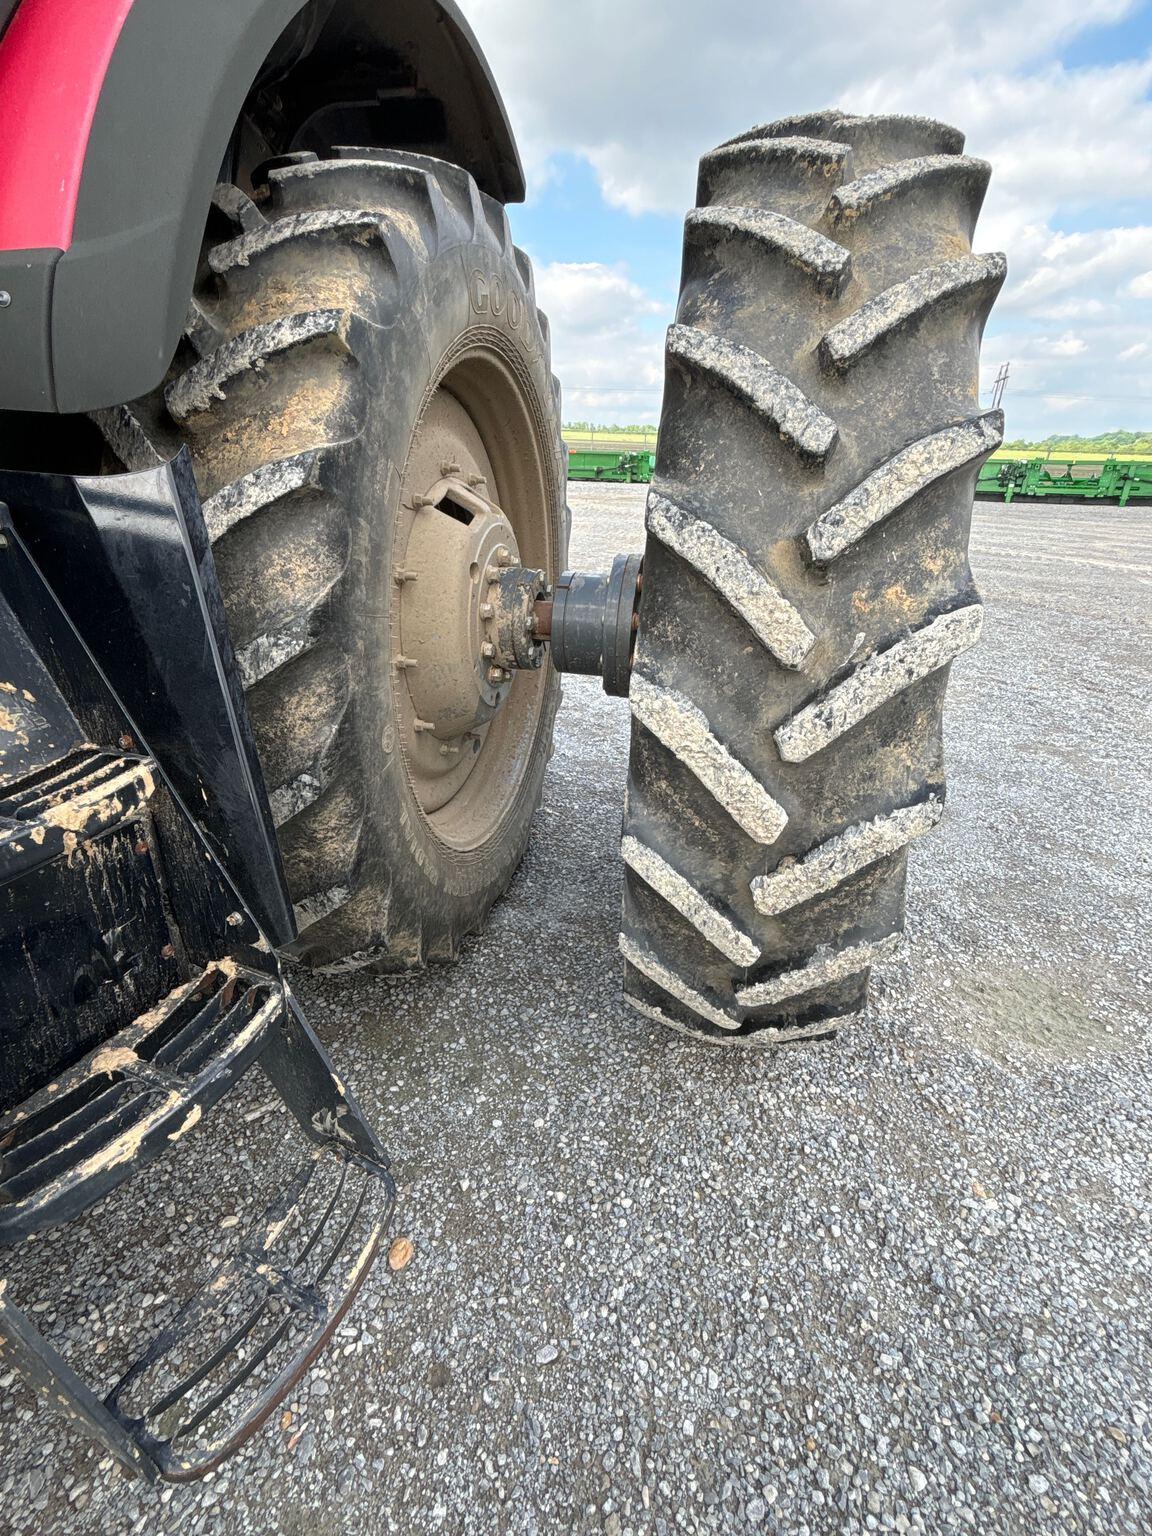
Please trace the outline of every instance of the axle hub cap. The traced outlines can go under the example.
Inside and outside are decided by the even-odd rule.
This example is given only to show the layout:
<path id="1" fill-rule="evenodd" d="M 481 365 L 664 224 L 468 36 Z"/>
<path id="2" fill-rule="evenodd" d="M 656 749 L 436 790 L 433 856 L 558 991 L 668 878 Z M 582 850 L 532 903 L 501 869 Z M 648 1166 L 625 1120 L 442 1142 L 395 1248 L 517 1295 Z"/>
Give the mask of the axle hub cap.
<path id="1" fill-rule="evenodd" d="M 483 744 L 487 727 L 511 691 L 516 670 L 539 668 L 546 650 L 536 633 L 535 603 L 547 590 L 544 571 L 522 568 L 513 523 L 486 494 L 486 480 L 478 474 L 465 475 L 458 464 L 445 461 L 441 477 L 424 492 L 411 495 L 412 520 L 403 559 L 395 575 L 400 588 L 397 669 L 402 675 L 412 709 L 410 754 L 421 777 L 437 786 L 423 798 L 427 810 L 456 792 Z"/>

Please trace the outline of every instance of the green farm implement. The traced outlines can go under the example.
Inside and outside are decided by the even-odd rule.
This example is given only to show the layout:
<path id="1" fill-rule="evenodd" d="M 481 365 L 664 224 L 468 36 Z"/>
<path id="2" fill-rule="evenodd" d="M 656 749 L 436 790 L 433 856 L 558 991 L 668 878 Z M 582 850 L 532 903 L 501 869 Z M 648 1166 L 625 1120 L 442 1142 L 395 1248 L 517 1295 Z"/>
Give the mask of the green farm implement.
<path id="1" fill-rule="evenodd" d="M 568 457 L 568 480 L 628 483 L 647 483 L 651 481 L 655 457 L 652 451 L 627 452 L 570 451 Z"/>
<path id="2" fill-rule="evenodd" d="M 1008 503 L 1018 498 L 1060 497 L 1070 500 L 1108 500 L 1123 506 L 1134 500 L 1152 500 L 1152 461 L 1052 459 L 1009 459 L 993 455 L 981 468 L 976 488 L 976 499 L 1001 499 Z"/>
<path id="3" fill-rule="evenodd" d="M 1060 458 L 1016 458 L 994 455 L 982 465 L 976 487 L 976 499 L 1014 500 L 1058 497 L 1070 500 L 1103 500 L 1123 506 L 1133 501 L 1152 500 L 1152 459 L 1081 458 L 1073 455 Z M 655 451 L 568 450 L 568 480 L 626 483 L 649 483 L 653 476 Z"/>

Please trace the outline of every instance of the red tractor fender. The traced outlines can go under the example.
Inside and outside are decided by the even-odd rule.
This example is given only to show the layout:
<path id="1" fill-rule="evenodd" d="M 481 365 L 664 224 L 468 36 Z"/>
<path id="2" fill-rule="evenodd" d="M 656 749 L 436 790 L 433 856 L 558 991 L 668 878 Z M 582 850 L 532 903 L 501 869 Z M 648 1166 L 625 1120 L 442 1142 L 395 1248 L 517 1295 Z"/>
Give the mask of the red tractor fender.
<path id="1" fill-rule="evenodd" d="M 178 345 L 214 185 L 224 176 L 244 181 L 261 158 L 333 142 L 374 143 L 439 155 L 469 169 L 483 190 L 505 203 L 523 199 L 523 174 L 506 114 L 485 59 L 453 0 L 16 0 L 0 0 L 0 352 L 0 410 L 79 413 L 137 398 L 159 384 Z M 256 117 L 258 132 L 237 132 Z"/>
<path id="2" fill-rule="evenodd" d="M 92 123 L 111 57 L 134 0 L 23 0 L 0 41 L 0 96 L 6 102 L 5 123 L 0 139 L 0 251 L 45 248 L 67 249 L 71 245 L 76 205 Z"/>

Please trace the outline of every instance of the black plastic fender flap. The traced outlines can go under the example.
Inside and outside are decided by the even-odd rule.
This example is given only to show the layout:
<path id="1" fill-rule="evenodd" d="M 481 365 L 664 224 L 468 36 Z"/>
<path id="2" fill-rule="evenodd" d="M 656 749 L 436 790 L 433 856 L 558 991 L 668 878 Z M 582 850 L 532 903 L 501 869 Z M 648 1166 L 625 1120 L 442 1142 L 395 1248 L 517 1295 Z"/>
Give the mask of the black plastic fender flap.
<path id="1" fill-rule="evenodd" d="M 174 460 L 153 469 L 108 476 L 77 477 L 55 474 L 0 472 L 0 498 L 35 563 L 136 728 L 132 735 L 144 742 L 272 945 L 280 948 L 295 938 L 295 926 L 265 789 L 190 459 L 184 448 Z"/>

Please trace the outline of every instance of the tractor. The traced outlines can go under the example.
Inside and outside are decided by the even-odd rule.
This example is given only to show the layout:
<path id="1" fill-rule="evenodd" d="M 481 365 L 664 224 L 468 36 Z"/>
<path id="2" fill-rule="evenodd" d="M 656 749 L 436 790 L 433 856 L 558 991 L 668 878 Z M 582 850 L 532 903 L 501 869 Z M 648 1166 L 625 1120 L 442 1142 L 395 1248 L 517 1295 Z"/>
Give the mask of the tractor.
<path id="1" fill-rule="evenodd" d="M 194 1156 L 197 1124 L 257 1067 L 299 1126 L 302 1159 L 268 1209 L 114 1381 L 90 1382 L 0 1279 L 0 1359 L 134 1474 L 185 1481 L 211 1470 L 267 1419 L 332 1335 L 383 1243 L 395 1195 L 387 1154 L 293 997 L 292 970 L 406 972 L 453 960 L 505 890 L 525 850 L 550 756 L 562 672 L 593 674 L 632 711 L 624 826 L 623 998 L 643 1015 L 708 1044 L 762 1048 L 827 1036 L 865 1004 L 869 969 L 899 942 L 908 847 L 943 814 L 942 705 L 950 662 L 978 640 L 981 612 L 966 554 L 974 481 L 1003 424 L 978 403 L 978 344 L 1005 262 L 971 249 L 989 171 L 951 127 L 924 118 L 821 111 L 756 126 L 705 154 L 684 234 L 682 290 L 667 340 L 664 404 L 642 552 L 622 552 L 602 574 L 567 569 L 566 465 L 547 325 L 506 210 L 526 195 L 518 151 L 491 71 L 452 0 L 0 0 L 0 992 L 0 1242 L 11 1247 L 67 1225 L 162 1156 Z"/>

